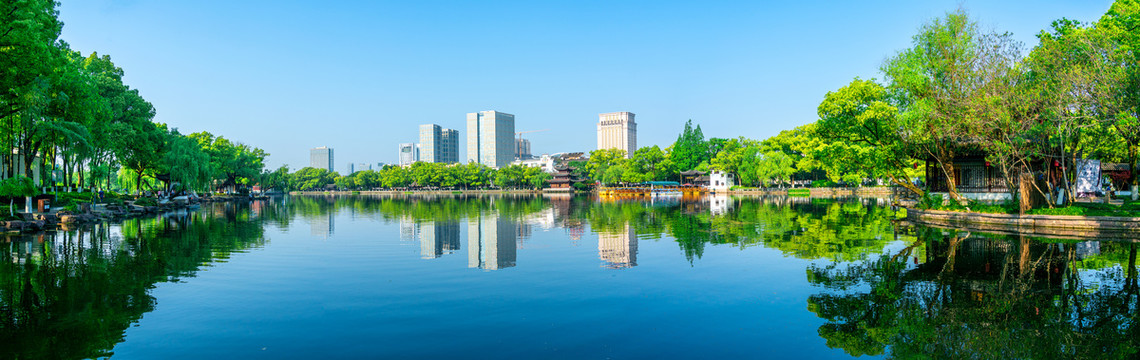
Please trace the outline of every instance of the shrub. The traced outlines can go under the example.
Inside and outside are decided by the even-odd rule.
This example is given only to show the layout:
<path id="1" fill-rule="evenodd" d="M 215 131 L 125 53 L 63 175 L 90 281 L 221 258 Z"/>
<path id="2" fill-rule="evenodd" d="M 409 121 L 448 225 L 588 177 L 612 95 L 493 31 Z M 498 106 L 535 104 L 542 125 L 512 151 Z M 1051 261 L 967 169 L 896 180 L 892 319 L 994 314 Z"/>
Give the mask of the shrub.
<path id="1" fill-rule="evenodd" d="M 922 209 L 936 209 L 941 208 L 945 198 L 938 194 L 926 193 L 918 202 L 916 205 L 917 208 Z"/>
<path id="2" fill-rule="evenodd" d="M 835 187 L 837 184 L 834 182 L 830 180 L 825 179 L 823 180 L 813 180 L 811 183 L 810 187 L 815 188 L 831 187 Z"/>

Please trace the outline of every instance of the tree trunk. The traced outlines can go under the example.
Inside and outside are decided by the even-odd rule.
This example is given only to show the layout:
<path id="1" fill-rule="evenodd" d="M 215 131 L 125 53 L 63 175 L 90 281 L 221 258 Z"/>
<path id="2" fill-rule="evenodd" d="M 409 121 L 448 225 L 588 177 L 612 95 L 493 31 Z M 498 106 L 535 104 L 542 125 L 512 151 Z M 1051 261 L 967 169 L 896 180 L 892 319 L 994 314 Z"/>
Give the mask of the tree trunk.
<path id="1" fill-rule="evenodd" d="M 1140 198 L 1140 194 L 1138 194 L 1138 188 L 1140 188 L 1140 172 L 1138 168 L 1137 149 L 1138 145 L 1130 146 L 1130 173 L 1131 183 L 1130 196 L 1132 201 L 1136 201 Z"/>
<path id="2" fill-rule="evenodd" d="M 896 184 L 901 186 L 909 190 L 921 198 L 925 195 L 923 191 L 913 184 L 908 181 L 901 181 L 892 174 L 887 174 L 891 181 Z"/>
<path id="3" fill-rule="evenodd" d="M 952 161 L 945 162 L 939 161 L 939 166 L 946 177 L 947 190 L 951 200 L 960 201 L 965 200 L 958 192 L 956 184 L 957 179 L 953 176 L 955 167 L 953 162 Z"/>

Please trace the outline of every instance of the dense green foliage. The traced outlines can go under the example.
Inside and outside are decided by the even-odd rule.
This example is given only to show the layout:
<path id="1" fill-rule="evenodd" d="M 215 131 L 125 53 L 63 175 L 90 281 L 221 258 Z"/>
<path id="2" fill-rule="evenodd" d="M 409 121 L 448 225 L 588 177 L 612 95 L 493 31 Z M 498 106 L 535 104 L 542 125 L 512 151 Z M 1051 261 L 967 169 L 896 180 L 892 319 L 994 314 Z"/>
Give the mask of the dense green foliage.
<path id="1" fill-rule="evenodd" d="M 266 155 L 263 151 L 207 134 L 190 139 L 154 120 L 157 111 L 140 93 L 122 82 L 124 71 L 113 63 L 110 57 L 93 52 L 86 56 L 69 48 L 68 44 L 58 38 L 63 24 L 58 19 L 57 3 L 49 0 L 6 0 L 0 3 L 0 99 L 0 145 L 11 149 L 0 154 L 4 166 L 0 171 L 0 179 L 21 175 L 33 178 L 34 186 L 60 186 L 102 188 L 106 189 L 130 187 L 137 192 L 152 186 L 160 179 L 167 185 L 180 184 L 178 188 L 205 189 L 215 185 L 247 184 L 262 172 L 261 163 Z M 63 174 L 58 178 L 52 175 L 55 170 Z"/>
<path id="2" fill-rule="evenodd" d="M 825 145 L 817 158 L 843 166 L 841 173 L 863 171 L 874 177 L 886 177 L 920 195 L 923 191 L 910 184 L 907 172 L 916 159 L 931 159 L 934 169 L 948 178 L 956 178 L 956 159 L 965 153 L 984 154 L 986 161 L 1003 177 L 1006 188 L 1018 198 L 1021 213 L 1030 210 L 1029 193 L 1036 192 L 1052 202 L 1055 187 L 1074 193 L 1076 162 L 1081 157 L 1130 162 L 1135 170 L 1140 139 L 1140 122 L 1137 27 L 1140 16 L 1140 1 L 1120 0 L 1097 22 L 1086 24 L 1064 19 L 1053 22 L 1052 29 L 1037 35 L 1040 42 L 1026 54 L 1009 33 L 985 32 L 963 11 L 952 12 L 924 24 L 912 40 L 912 46 L 899 52 L 883 63 L 884 82 L 858 79 L 828 95 L 820 105 L 817 133 Z M 1036 187 L 1032 181 L 1055 171 L 1064 177 Z M 951 197 L 961 201 L 955 181 L 946 183 Z M 1137 171 L 1132 171 L 1130 182 L 1137 185 Z"/>

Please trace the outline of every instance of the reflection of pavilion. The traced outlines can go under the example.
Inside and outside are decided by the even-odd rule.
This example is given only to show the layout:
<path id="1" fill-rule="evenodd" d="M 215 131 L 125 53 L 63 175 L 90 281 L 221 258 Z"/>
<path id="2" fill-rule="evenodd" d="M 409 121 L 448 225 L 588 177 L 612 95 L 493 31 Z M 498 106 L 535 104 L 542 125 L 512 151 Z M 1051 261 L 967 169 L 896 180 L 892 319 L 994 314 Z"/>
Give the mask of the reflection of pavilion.
<path id="1" fill-rule="evenodd" d="M 334 233 L 334 229 L 335 227 L 333 214 L 329 212 L 310 219 L 310 225 L 311 235 L 317 236 L 326 239 Z"/>
<path id="2" fill-rule="evenodd" d="M 431 259 L 440 257 L 443 254 L 452 252 L 460 249 L 459 230 L 459 225 L 457 221 L 438 221 L 434 222 L 426 222 L 418 225 L 419 231 L 419 237 L 421 248 L 421 257 L 425 259 Z"/>
<path id="3" fill-rule="evenodd" d="M 603 262 L 603 267 L 614 269 L 632 267 L 637 265 L 636 260 L 638 241 L 634 229 L 627 222 L 623 229 L 615 232 L 598 232 L 598 245 L 599 257 Z"/>
<path id="4" fill-rule="evenodd" d="M 714 195 L 711 195 L 708 197 L 710 212 L 713 215 L 722 215 L 727 214 L 732 207 L 732 202 L 730 197 L 726 195 L 722 194 L 718 194 Z"/>
<path id="5" fill-rule="evenodd" d="M 515 266 L 517 251 L 517 226 L 516 222 L 500 218 L 498 214 L 488 214 L 481 216 L 469 218 L 468 229 L 468 241 L 469 267 L 496 270 Z"/>

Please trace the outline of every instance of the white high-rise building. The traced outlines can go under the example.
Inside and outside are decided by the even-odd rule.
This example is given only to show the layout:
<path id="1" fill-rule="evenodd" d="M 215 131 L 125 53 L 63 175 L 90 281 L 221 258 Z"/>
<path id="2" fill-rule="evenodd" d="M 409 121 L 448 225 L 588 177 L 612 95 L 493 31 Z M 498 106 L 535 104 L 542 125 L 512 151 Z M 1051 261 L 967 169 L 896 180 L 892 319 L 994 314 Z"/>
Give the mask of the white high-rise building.
<path id="1" fill-rule="evenodd" d="M 311 156 L 310 167 L 326 170 L 332 172 L 334 164 L 334 158 L 333 149 L 324 146 L 311 149 Z"/>
<path id="2" fill-rule="evenodd" d="M 599 114 L 599 121 L 597 127 L 597 139 L 598 149 L 609 149 L 614 148 L 624 150 L 627 158 L 631 158 L 633 153 L 637 148 L 635 114 L 630 112 L 614 112 Z"/>
<path id="3" fill-rule="evenodd" d="M 409 166 L 418 160 L 418 147 L 413 143 L 403 143 L 399 145 L 399 166 Z"/>
<path id="4" fill-rule="evenodd" d="M 506 166 L 514 160 L 516 149 L 514 138 L 515 126 L 515 115 L 492 111 L 482 111 L 480 112 L 467 114 L 467 134 L 468 161 L 480 163 L 493 168 L 498 168 Z"/>

